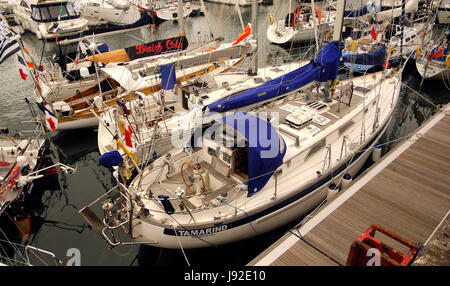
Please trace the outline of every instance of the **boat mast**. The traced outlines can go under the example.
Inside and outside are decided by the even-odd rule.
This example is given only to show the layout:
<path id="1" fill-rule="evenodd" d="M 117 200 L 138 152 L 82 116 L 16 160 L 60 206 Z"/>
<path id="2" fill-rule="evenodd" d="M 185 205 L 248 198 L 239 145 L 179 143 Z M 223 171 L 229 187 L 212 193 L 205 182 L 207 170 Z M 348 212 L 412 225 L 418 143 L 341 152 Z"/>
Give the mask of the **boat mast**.
<path id="1" fill-rule="evenodd" d="M 341 41 L 341 37 L 342 33 L 344 18 L 344 13 L 346 4 L 346 0 L 339 0 L 338 2 L 337 0 L 337 5 L 336 10 L 337 8 L 335 24 L 334 28 L 333 41 Z"/>
<path id="2" fill-rule="evenodd" d="M 403 50 L 404 32 L 404 26 L 406 23 L 406 19 L 405 15 L 406 11 L 406 1 L 404 0 L 402 0 L 402 8 L 401 25 L 401 29 L 400 46 L 400 56 L 402 59 L 403 55 Z"/>
<path id="3" fill-rule="evenodd" d="M 317 24 L 320 21 L 318 21 L 315 9 L 315 1 L 313 0 L 311 0 L 312 7 L 313 21 L 314 34 L 316 46 L 317 53 L 319 50 L 318 36 L 317 29 Z M 317 19 L 317 21 L 316 23 L 316 19 Z"/>
<path id="4" fill-rule="evenodd" d="M 201 8 L 201 9 L 203 12 L 206 18 L 210 31 L 210 35 L 212 40 L 214 40 L 215 39 L 214 34 L 211 23 L 209 17 L 209 15 L 205 7 L 204 2 L 203 0 L 200 0 Z"/>
<path id="5" fill-rule="evenodd" d="M 250 75 L 257 75 L 258 69 L 258 40 L 257 33 L 258 35 L 257 26 L 257 7 L 258 3 L 256 2 L 259 0 L 253 0 L 252 5 L 252 26 L 253 34 L 255 38 L 256 42 L 256 47 L 253 53 L 252 58 L 252 66 L 250 71 Z"/>
<path id="6" fill-rule="evenodd" d="M 235 0 L 235 10 L 237 11 L 241 25 L 243 30 L 245 29 L 245 26 L 243 20 L 242 15 L 240 11 L 239 2 L 239 0 Z"/>
<path id="7" fill-rule="evenodd" d="M 184 4 L 183 0 L 178 0 L 178 20 L 180 28 L 180 33 L 183 35 L 185 35 L 184 18 L 184 7 L 183 9 Z"/>

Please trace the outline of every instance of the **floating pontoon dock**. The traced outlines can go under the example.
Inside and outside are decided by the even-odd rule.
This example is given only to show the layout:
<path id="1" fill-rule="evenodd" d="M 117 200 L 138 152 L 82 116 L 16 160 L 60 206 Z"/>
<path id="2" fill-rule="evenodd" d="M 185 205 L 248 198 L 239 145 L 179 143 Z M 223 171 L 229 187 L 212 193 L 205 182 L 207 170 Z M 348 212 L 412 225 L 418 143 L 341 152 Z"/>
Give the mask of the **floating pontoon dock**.
<path id="1" fill-rule="evenodd" d="M 434 247 L 433 238 L 443 230 L 448 223 L 450 204 L 450 105 L 447 106 L 423 125 L 407 139 L 400 143 L 356 180 L 348 189 L 317 211 L 304 224 L 293 229 L 248 264 L 260 266 L 271 265 L 277 266 L 290 265 L 345 265 L 352 243 L 373 224 L 378 224 L 403 237 L 412 242 L 424 245 L 424 254 Z M 448 261 L 449 252 L 447 246 L 443 254 L 448 258 L 440 261 Z"/>

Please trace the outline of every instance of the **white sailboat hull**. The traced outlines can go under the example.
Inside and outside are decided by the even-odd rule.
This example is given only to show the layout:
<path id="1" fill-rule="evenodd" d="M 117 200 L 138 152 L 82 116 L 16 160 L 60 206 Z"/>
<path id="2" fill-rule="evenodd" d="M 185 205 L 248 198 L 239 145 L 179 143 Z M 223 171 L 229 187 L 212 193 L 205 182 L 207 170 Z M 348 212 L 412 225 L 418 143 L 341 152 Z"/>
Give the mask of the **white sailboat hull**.
<path id="1" fill-rule="evenodd" d="M 166 8 L 168 9 L 164 9 L 158 10 L 156 11 L 156 15 L 160 20 L 167 21 L 174 21 L 178 20 L 177 12 L 176 8 Z M 183 18 L 185 18 L 189 16 L 191 12 L 191 11 L 184 10 Z"/>
<path id="2" fill-rule="evenodd" d="M 284 27 L 280 29 L 278 28 L 276 23 L 269 26 L 267 32 L 267 37 L 270 42 L 277 44 L 298 43 L 302 43 L 316 40 L 315 39 L 315 33 L 313 28 L 309 29 L 304 29 L 300 30 L 289 27 Z M 333 29 L 327 24 L 322 24 L 317 27 L 319 37 L 322 32 Z"/>
<path id="3" fill-rule="evenodd" d="M 193 214 L 197 221 L 205 220 L 205 223 L 183 223 L 188 217 L 174 214 L 166 221 L 156 221 L 157 213 L 145 218 L 137 217 L 133 219 L 133 239 L 143 243 L 151 243 L 155 246 L 166 248 L 196 248 L 207 247 L 230 243 L 256 236 L 275 229 L 296 220 L 300 219 L 327 198 L 327 189 L 331 182 L 339 184 L 341 177 L 346 173 L 355 176 L 361 168 L 386 129 L 395 108 L 400 92 L 400 77 L 397 73 L 396 78 L 387 79 L 382 83 L 387 92 L 380 92 L 380 112 L 378 124 L 373 128 L 374 113 L 377 109 L 375 98 L 372 96 L 372 103 L 368 102 L 365 109 L 360 102 L 357 111 L 350 120 L 336 127 L 326 137 L 330 150 L 334 150 L 335 154 L 330 156 L 330 162 L 335 162 L 332 167 L 325 170 L 318 176 L 314 174 L 317 169 L 317 160 L 325 155 L 326 148 L 313 152 L 311 156 L 301 159 L 295 156 L 288 160 L 291 166 L 282 169 L 282 173 L 286 172 L 283 183 L 280 178 L 277 184 L 274 178 L 263 190 L 248 199 L 237 209 L 235 215 L 231 211 L 216 220 L 211 219 L 217 215 L 217 211 L 206 210 Z M 338 155 L 341 144 L 341 137 L 347 133 L 352 140 L 360 141 L 355 149 L 348 153 L 340 160 Z M 365 136 L 358 135 L 360 128 L 364 126 Z M 274 185 L 278 186 L 278 195 L 274 197 Z M 352 126 L 350 130 L 345 129 L 350 122 Z M 143 184 L 147 183 L 144 176 Z M 365 120 L 366 114 L 371 114 Z M 318 161 L 321 166 L 323 161 Z"/>
<path id="4" fill-rule="evenodd" d="M 417 69 L 423 79 L 444 80 L 449 80 L 450 78 L 450 68 L 446 68 L 445 66 L 438 66 L 430 63 L 428 66 L 426 61 L 418 60 L 417 59 L 416 64 Z"/>
<path id="5" fill-rule="evenodd" d="M 383 11 L 375 13 L 375 17 L 376 21 L 380 22 L 385 21 L 389 21 L 393 18 L 400 17 L 402 14 L 402 9 L 401 7 L 393 9 Z M 419 8 L 418 7 L 419 0 L 411 0 L 407 2 L 405 6 L 405 13 L 410 13 L 415 11 Z"/>
<path id="6" fill-rule="evenodd" d="M 136 6 L 132 5 L 125 9 L 119 9 L 111 5 L 107 4 L 102 1 L 98 1 L 88 0 L 88 2 L 80 4 L 81 8 L 81 14 L 85 17 L 87 17 L 102 20 L 114 25 L 129 25 L 134 23 L 140 19 L 141 15 L 139 10 Z M 94 4 L 99 4 L 95 6 Z"/>
<path id="7" fill-rule="evenodd" d="M 439 24 L 450 24 L 450 3 L 443 7 L 439 7 L 437 11 L 437 20 Z"/>
<path id="8" fill-rule="evenodd" d="M 183 248 L 195 248 L 208 247 L 226 244 L 254 237 L 281 227 L 295 220 L 299 220 L 326 199 L 328 186 L 333 181 L 329 180 L 307 195 L 270 214 L 248 222 L 240 226 L 208 235 L 199 239 L 190 235 L 193 232 L 187 232 L 185 236 L 165 235 L 163 230 L 169 226 L 158 226 L 152 223 L 149 223 L 144 220 L 136 220 L 133 229 L 134 233 L 135 241 L 146 242 L 156 242 L 155 246 L 163 248 L 180 248 L 180 242 Z M 358 173 L 372 152 L 372 147 L 375 146 L 385 129 L 383 127 L 383 131 L 375 135 L 367 141 L 371 142 L 368 147 L 357 160 L 352 163 L 348 169 L 334 176 L 334 181 L 339 181 L 346 172 L 353 176 Z M 214 231 L 212 226 L 199 226 L 198 229 L 204 229 Z M 298 190 L 299 194 L 307 188 Z"/>
<path id="9" fill-rule="evenodd" d="M 97 117 L 88 117 L 90 118 L 81 119 L 65 122 L 58 123 L 58 130 L 70 130 L 88 128 L 93 128 L 97 126 L 98 126 L 98 121 Z"/>

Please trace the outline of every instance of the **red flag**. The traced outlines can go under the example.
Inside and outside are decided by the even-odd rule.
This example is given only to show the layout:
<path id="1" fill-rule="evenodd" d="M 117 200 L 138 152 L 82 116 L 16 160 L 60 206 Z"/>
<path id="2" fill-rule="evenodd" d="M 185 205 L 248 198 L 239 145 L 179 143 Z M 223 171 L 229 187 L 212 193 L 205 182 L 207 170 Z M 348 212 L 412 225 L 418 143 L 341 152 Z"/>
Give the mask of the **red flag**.
<path id="1" fill-rule="evenodd" d="M 373 39 L 373 40 L 377 40 L 377 34 L 374 28 L 374 27 L 373 25 L 371 31 L 371 35 Z"/>
<path id="2" fill-rule="evenodd" d="M 131 136 L 130 128 L 126 128 L 125 133 L 125 142 L 128 147 L 133 147 L 132 143 Z"/>
<path id="3" fill-rule="evenodd" d="M 48 125 L 52 131 L 56 131 L 56 125 L 53 119 L 51 118 L 47 118 L 47 121 L 49 125 Z"/>
<path id="4" fill-rule="evenodd" d="M 22 79 L 25 80 L 27 79 L 28 75 L 28 73 L 24 72 L 24 70 L 20 68 L 19 67 L 19 72 Z"/>
<path id="5" fill-rule="evenodd" d="M 382 65 L 384 69 L 385 68 L 389 68 L 390 67 L 390 63 L 391 62 L 387 61 Z"/>

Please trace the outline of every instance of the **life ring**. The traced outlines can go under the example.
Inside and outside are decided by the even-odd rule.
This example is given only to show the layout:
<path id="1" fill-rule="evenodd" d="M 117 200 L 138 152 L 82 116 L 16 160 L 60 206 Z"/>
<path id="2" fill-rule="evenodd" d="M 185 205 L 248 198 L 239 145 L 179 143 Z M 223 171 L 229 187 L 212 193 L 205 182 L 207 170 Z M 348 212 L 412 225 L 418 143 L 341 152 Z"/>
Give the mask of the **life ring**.
<path id="1" fill-rule="evenodd" d="M 445 65 L 446 67 L 450 67 L 450 54 L 448 55 L 447 56 L 445 61 Z"/>

